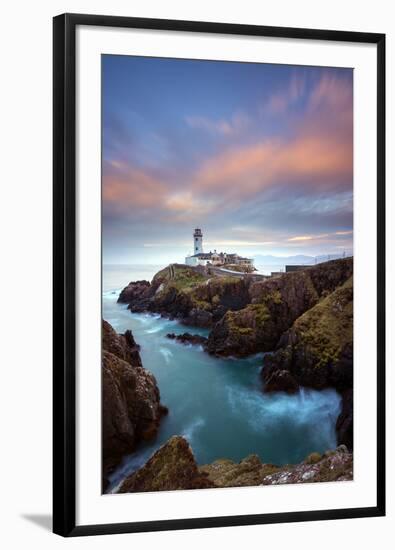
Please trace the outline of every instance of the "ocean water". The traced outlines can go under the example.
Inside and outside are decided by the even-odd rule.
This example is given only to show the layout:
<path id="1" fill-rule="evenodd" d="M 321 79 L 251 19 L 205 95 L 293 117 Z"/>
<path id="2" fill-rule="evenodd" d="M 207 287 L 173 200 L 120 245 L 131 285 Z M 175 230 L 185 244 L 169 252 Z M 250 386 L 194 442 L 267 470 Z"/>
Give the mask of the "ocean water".
<path id="1" fill-rule="evenodd" d="M 131 328 L 137 342 L 141 347 L 142 364 L 156 376 L 160 390 L 162 403 L 169 408 L 169 415 L 163 418 L 156 440 L 141 445 L 138 451 L 125 458 L 111 478 L 110 490 L 117 486 L 124 477 L 144 464 L 155 450 L 173 435 L 183 435 L 189 441 L 198 463 L 204 464 L 223 457 L 238 461 L 252 453 L 258 454 L 263 461 L 278 464 L 297 463 L 314 451 L 322 452 L 336 447 L 335 423 L 340 410 L 340 396 L 333 390 L 316 391 L 304 389 L 295 395 L 278 394 L 263 394 L 260 375 L 263 359 L 262 354 L 244 359 L 219 359 L 208 355 L 200 347 L 183 345 L 165 337 L 168 332 L 181 333 L 186 331 L 207 335 L 208 331 L 182 325 L 155 315 L 130 313 L 125 306 L 116 302 L 121 289 L 131 280 L 150 279 L 162 266 L 104 266 L 103 271 L 103 316 L 119 333 Z"/>

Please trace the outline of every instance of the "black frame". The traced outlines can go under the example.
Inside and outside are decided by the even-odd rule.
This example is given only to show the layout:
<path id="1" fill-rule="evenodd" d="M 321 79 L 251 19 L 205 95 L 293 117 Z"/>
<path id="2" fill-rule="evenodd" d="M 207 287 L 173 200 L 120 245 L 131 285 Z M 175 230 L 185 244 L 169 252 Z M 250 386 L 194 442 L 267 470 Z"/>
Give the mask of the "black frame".
<path id="1" fill-rule="evenodd" d="M 63 536 L 75 536 L 214 527 L 368 517 L 385 515 L 385 38 L 385 34 L 246 25 L 77 14 L 63 14 L 53 18 L 53 269 L 53 391 L 54 395 L 53 416 L 53 532 Z M 76 466 L 75 461 L 76 441 L 75 349 L 76 313 L 75 293 L 76 195 L 75 189 L 76 105 L 75 89 L 76 79 L 76 25 L 85 25 L 212 33 L 253 36 L 339 41 L 377 44 L 377 50 L 377 247 L 377 344 L 377 505 L 373 507 L 233 516 L 76 526 Z"/>

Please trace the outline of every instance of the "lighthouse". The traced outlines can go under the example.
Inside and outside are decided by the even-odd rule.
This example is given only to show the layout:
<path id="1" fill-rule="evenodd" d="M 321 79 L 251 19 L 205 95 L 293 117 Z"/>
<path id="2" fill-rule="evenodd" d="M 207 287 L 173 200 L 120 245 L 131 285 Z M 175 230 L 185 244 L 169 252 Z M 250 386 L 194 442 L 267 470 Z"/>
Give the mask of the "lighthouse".
<path id="1" fill-rule="evenodd" d="M 196 228 L 194 231 L 193 237 L 194 245 L 194 255 L 203 253 L 203 248 L 202 241 L 203 237 L 202 232 L 200 228 Z"/>

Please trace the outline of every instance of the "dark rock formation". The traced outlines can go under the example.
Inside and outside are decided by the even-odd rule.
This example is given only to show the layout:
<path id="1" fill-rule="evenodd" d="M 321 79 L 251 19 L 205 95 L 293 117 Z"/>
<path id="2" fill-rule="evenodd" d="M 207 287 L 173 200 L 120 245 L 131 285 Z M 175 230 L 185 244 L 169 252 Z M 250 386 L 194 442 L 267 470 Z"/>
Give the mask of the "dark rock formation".
<path id="1" fill-rule="evenodd" d="M 251 455 L 236 463 L 227 459 L 221 459 L 209 464 L 201 466 L 197 465 L 192 451 L 188 443 L 183 437 L 174 436 L 167 443 L 157 450 L 143 467 L 126 478 L 119 488 L 119 493 L 134 492 L 163 491 L 186 489 L 196 489 L 220 487 L 236 487 L 328 481 L 338 481 L 353 480 L 353 456 L 344 445 L 323 454 L 313 453 L 307 457 L 305 461 L 299 464 L 282 466 L 262 463 L 258 455 Z"/>
<path id="2" fill-rule="evenodd" d="M 237 463 L 227 459 L 220 459 L 210 464 L 199 467 L 200 472 L 205 473 L 210 481 L 217 487 L 231 487 L 254 486 L 261 485 L 263 478 L 267 475 L 279 471 L 278 467 L 271 464 L 263 464 L 257 455 L 250 455 Z"/>
<path id="3" fill-rule="evenodd" d="M 118 301 L 128 303 L 128 308 L 133 312 L 141 312 L 145 311 L 159 313 L 164 316 L 176 319 L 187 325 L 202 327 L 210 327 L 217 321 L 229 310 L 238 310 L 243 308 L 251 301 L 248 289 L 251 281 L 247 279 L 237 279 L 230 277 L 217 277 L 209 278 L 202 269 L 179 264 L 172 264 L 157 273 L 150 284 L 145 281 L 131 283 L 122 291 Z"/>
<path id="4" fill-rule="evenodd" d="M 122 335 L 117 334 L 107 322 L 103 320 L 102 337 L 103 344 L 102 357 L 102 432 L 103 472 L 105 476 L 124 454 L 131 452 L 139 441 L 152 438 L 156 435 L 161 417 L 168 410 L 160 404 L 160 396 L 158 387 L 154 376 L 142 367 L 138 348 L 130 331 Z"/>
<path id="5" fill-rule="evenodd" d="M 343 444 L 335 450 L 326 452 L 322 456 L 317 453 L 313 453 L 302 463 L 296 465 L 280 467 L 278 471 L 267 475 L 262 479 L 261 485 L 289 484 L 302 483 L 345 481 L 351 481 L 353 478 L 353 456 Z"/>
<path id="6" fill-rule="evenodd" d="M 130 282 L 128 286 L 123 289 L 119 296 L 118 301 L 120 303 L 126 303 L 128 304 L 134 301 L 140 300 L 150 287 L 150 282 L 143 280 L 142 281 Z"/>
<path id="7" fill-rule="evenodd" d="M 167 338 L 172 339 L 184 344 L 201 345 L 205 345 L 207 341 L 207 338 L 203 336 L 195 334 L 191 334 L 186 332 L 185 333 L 176 335 L 177 334 L 171 333 L 167 334 Z"/>
<path id="8" fill-rule="evenodd" d="M 347 389 L 342 394 L 342 409 L 340 414 L 337 420 L 336 428 L 338 443 L 346 445 L 348 449 L 353 450 L 353 389 Z"/>
<path id="9" fill-rule="evenodd" d="M 244 459 L 239 463 L 235 463 L 230 460 L 218 460 L 210 464 L 199 467 L 200 471 L 208 475 L 208 479 L 214 483 L 216 487 L 231 487 L 303 483 L 353 480 L 353 456 L 345 446 L 339 446 L 336 450 L 327 452 L 322 455 L 314 453 L 308 456 L 304 462 L 294 465 L 278 466 L 262 463 L 258 456 L 252 455 Z"/>
<path id="10" fill-rule="evenodd" d="M 218 355 L 245 356 L 254 353 L 265 351 L 271 351 L 277 347 L 282 336 L 292 325 L 297 319 L 335 289 L 346 281 L 352 273 L 352 258 L 328 262 L 302 270 L 285 274 L 282 277 L 251 283 L 248 290 L 251 303 L 241 310 L 229 311 L 215 325 L 210 334 L 207 347 L 209 352 Z"/>
<path id="11" fill-rule="evenodd" d="M 284 369 L 274 369 L 270 370 L 266 368 L 261 372 L 265 374 L 264 380 L 265 386 L 265 392 L 275 392 L 282 391 L 291 394 L 296 393 L 299 389 L 299 384 L 288 370 Z"/>
<path id="12" fill-rule="evenodd" d="M 283 334 L 278 345 L 280 349 L 271 355 L 265 357 L 262 375 L 265 383 L 269 385 L 265 386 L 266 391 L 271 391 L 269 383 L 275 374 L 287 370 L 299 385 L 322 389 L 328 387 L 333 387 L 341 392 L 353 386 L 353 283 L 351 277 L 343 285 L 335 290 L 303 315 L 297 319 L 290 330 Z M 284 380 L 288 383 L 287 379 L 283 376 Z"/>
<path id="13" fill-rule="evenodd" d="M 168 442 L 155 452 L 145 465 L 140 469 L 125 479 L 118 491 L 119 493 L 136 492 L 165 491 L 183 489 L 198 489 L 214 487 L 214 484 L 208 479 L 207 475 L 199 471 L 192 451 L 187 441 L 183 437 L 177 436 L 173 436 Z"/>
<path id="14" fill-rule="evenodd" d="M 186 325 L 191 326 L 205 328 L 211 328 L 213 321 L 213 315 L 210 311 L 196 307 L 192 307 L 185 316 L 181 318 L 181 322 Z"/>
<path id="15" fill-rule="evenodd" d="M 102 349 L 129 363 L 133 366 L 142 366 L 141 358 L 139 353 L 140 347 L 136 343 L 131 331 L 127 330 L 124 334 L 117 334 L 107 321 L 103 320 L 102 325 Z"/>

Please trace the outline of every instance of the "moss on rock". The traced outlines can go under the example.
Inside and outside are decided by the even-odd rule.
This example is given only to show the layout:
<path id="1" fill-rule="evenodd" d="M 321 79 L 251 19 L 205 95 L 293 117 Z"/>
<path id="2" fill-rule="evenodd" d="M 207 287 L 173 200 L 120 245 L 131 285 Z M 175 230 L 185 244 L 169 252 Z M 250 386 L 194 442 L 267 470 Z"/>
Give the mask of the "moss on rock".
<path id="1" fill-rule="evenodd" d="M 118 491 L 119 493 L 132 492 L 140 492 L 163 491 L 185 489 L 196 489 L 209 488 L 214 486 L 205 473 L 199 471 L 192 451 L 188 443 L 183 437 L 177 436 L 173 436 L 168 442 L 155 452 L 145 465 L 140 469 L 125 479 Z"/>
<path id="2" fill-rule="evenodd" d="M 278 466 L 262 462 L 258 456 L 254 454 L 248 456 L 238 463 L 225 458 L 217 460 L 210 464 L 198 466 L 188 442 L 183 437 L 175 436 L 157 450 L 143 467 L 126 478 L 117 492 L 138 492 L 221 487 L 241 487 L 290 483 L 300 483 L 324 481 L 351 480 L 353 476 L 353 456 L 344 445 L 322 455 L 318 453 L 312 453 L 301 463 L 290 465 Z"/>

